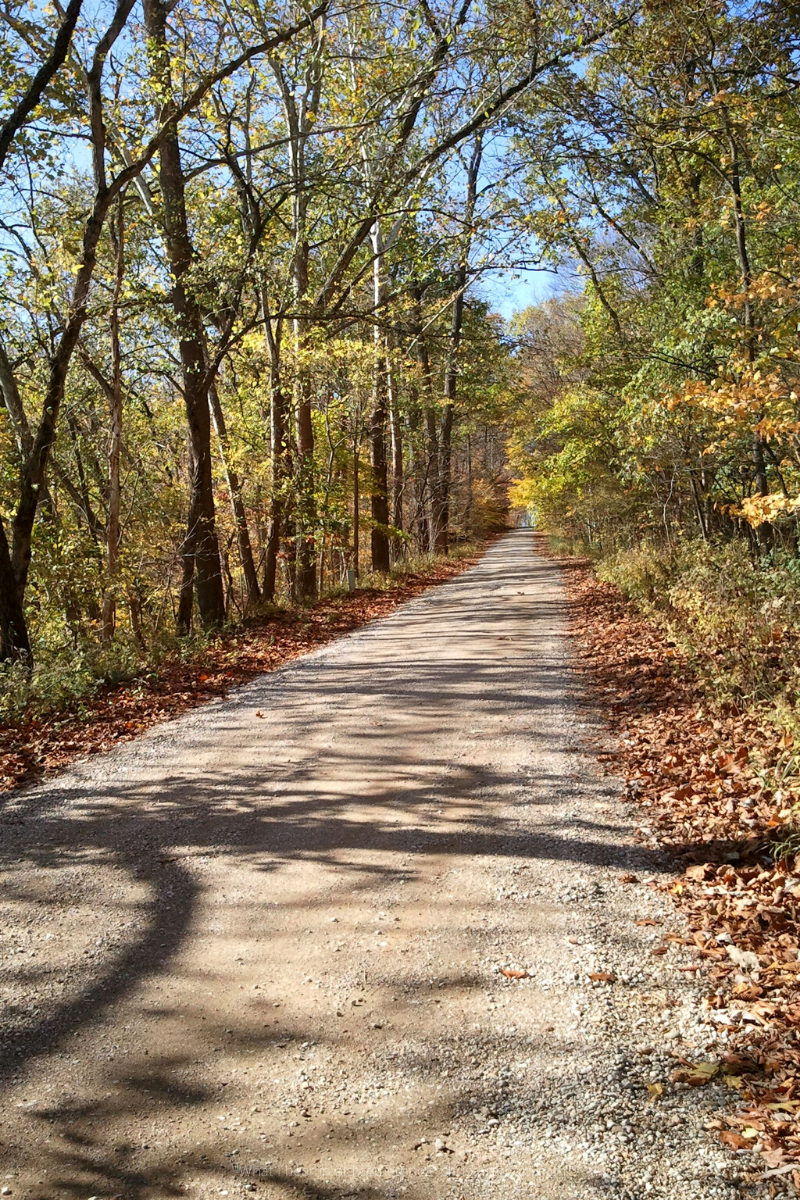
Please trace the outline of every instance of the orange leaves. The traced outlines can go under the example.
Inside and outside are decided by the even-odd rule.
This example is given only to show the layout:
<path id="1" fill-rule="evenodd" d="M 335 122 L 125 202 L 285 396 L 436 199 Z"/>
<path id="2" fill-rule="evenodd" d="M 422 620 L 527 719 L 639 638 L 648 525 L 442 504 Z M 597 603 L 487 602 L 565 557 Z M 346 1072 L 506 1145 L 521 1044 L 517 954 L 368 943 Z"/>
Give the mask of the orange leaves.
<path id="1" fill-rule="evenodd" d="M 725 1130 L 719 1133 L 719 1139 L 725 1145 L 734 1150 L 743 1149 L 750 1149 L 752 1146 L 752 1142 L 733 1130 Z"/>
<path id="2" fill-rule="evenodd" d="M 740 517 L 747 521 L 754 529 L 766 522 L 772 523 L 780 516 L 796 513 L 800 506 L 800 497 L 791 498 L 780 494 L 771 494 L 766 496 L 757 495 L 745 498 L 738 506 L 731 506 L 729 510 L 732 516 Z"/>
<path id="3" fill-rule="evenodd" d="M 672 1074 L 673 1083 L 691 1087 L 723 1082 L 747 1109 L 713 1123 L 723 1144 L 734 1150 L 757 1150 L 770 1170 L 800 1175 L 800 1141 L 796 1134 L 800 1108 L 800 1014 L 800 852 L 787 840 L 784 861 L 773 862 L 764 851 L 781 839 L 780 830 L 795 792 L 780 772 L 796 752 L 794 735 L 760 725 L 756 714 L 730 706 L 723 712 L 711 712 L 699 687 L 668 652 L 674 648 L 611 587 L 573 569 L 570 578 L 583 667 L 596 686 L 596 702 L 604 707 L 611 730 L 622 735 L 616 754 L 603 754 L 614 773 L 626 775 L 628 799 L 638 805 L 640 841 L 675 852 L 674 875 L 659 886 L 681 909 L 692 935 L 686 950 L 697 962 L 675 963 L 675 971 L 705 973 L 711 986 L 705 1002 L 710 1019 L 729 1031 L 729 1050 L 718 1062 L 680 1062 Z M 665 952 L 674 936 L 667 934 L 652 952 L 666 966 Z M 657 922 L 641 917 L 635 924 L 645 928 Z"/>

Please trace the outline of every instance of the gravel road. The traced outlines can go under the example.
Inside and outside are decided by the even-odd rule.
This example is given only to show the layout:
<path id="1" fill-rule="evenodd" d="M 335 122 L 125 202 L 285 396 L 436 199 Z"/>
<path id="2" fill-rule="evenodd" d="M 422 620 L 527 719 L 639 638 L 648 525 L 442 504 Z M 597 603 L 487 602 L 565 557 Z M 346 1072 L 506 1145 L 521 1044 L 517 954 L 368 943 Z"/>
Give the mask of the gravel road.
<path id="1" fill-rule="evenodd" d="M 665 867 L 595 760 L 602 733 L 571 672 L 560 571 L 536 553 L 534 534 L 518 529 L 495 544 L 476 568 L 399 609 L 394 615 L 6 803 L 2 816 L 3 1076 L 0 1194 L 34 1198 L 301 1197 L 311 1200 L 570 1198 L 703 1198 L 782 1194 L 782 1179 L 753 1184 L 749 1158 L 728 1153 L 704 1126 L 727 1099 L 723 1088 L 688 1089 L 668 1082 L 676 1053 L 691 1060 L 715 1054 L 724 1038 L 705 1023 L 703 982 L 680 970 L 681 948 L 654 957 L 653 946 L 678 921 L 651 885 Z M 528 974 L 507 979 L 500 967 Z"/>

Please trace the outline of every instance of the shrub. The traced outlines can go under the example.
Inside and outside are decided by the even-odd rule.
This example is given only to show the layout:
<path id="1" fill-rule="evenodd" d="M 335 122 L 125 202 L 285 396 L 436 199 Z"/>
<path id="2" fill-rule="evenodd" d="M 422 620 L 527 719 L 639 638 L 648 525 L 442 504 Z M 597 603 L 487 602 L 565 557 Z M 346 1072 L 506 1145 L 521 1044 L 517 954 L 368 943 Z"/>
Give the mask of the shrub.
<path id="1" fill-rule="evenodd" d="M 687 653 L 714 699 L 748 703 L 769 701 L 793 712 L 798 704 L 800 625 L 800 560 L 784 548 L 755 559 L 742 542 L 712 544 L 691 540 L 668 552 L 652 546 L 618 554 L 598 564 L 598 577 L 614 582 L 625 594 L 638 602 Z"/>

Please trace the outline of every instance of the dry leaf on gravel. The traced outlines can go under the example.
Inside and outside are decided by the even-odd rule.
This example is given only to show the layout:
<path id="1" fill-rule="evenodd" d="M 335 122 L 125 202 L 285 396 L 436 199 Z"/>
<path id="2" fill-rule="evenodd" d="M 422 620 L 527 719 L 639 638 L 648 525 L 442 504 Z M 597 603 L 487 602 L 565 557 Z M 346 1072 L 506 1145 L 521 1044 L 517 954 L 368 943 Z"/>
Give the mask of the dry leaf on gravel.
<path id="1" fill-rule="evenodd" d="M 725 1130 L 719 1134 L 719 1138 L 722 1143 L 734 1150 L 750 1148 L 750 1143 L 739 1134 L 732 1130 Z"/>
<path id="2" fill-rule="evenodd" d="M 690 1086 L 703 1086 L 716 1077 L 720 1069 L 719 1063 L 709 1061 L 690 1064 L 677 1068 L 671 1072 L 670 1077 L 673 1082 L 684 1083 Z"/>

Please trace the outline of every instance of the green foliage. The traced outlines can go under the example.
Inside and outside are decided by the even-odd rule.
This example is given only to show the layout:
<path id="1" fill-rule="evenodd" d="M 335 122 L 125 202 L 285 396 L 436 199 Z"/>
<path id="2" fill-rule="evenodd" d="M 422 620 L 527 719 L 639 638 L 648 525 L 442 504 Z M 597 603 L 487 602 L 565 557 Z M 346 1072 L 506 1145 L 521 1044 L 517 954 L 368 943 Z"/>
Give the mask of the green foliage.
<path id="1" fill-rule="evenodd" d="M 800 558 L 781 549 L 775 550 L 764 559 L 755 559 L 742 542 L 712 544 L 697 540 L 680 543 L 669 552 L 661 545 L 650 544 L 619 552 L 597 564 L 599 577 L 615 584 L 659 622 L 672 639 L 685 651 L 711 697 L 722 703 L 748 704 L 767 702 L 784 713 L 796 711 L 800 700 L 800 668 L 797 651 L 800 644 Z"/>
<path id="2" fill-rule="evenodd" d="M 119 635 L 107 647 L 88 640 L 55 644 L 51 641 L 41 641 L 35 647 L 34 668 L 20 661 L 0 664 L 0 720 L 18 720 L 24 716 L 42 717 L 64 710 L 74 710 L 81 700 L 95 696 L 103 687 L 116 685 L 136 678 L 152 668 L 134 641 Z"/>

